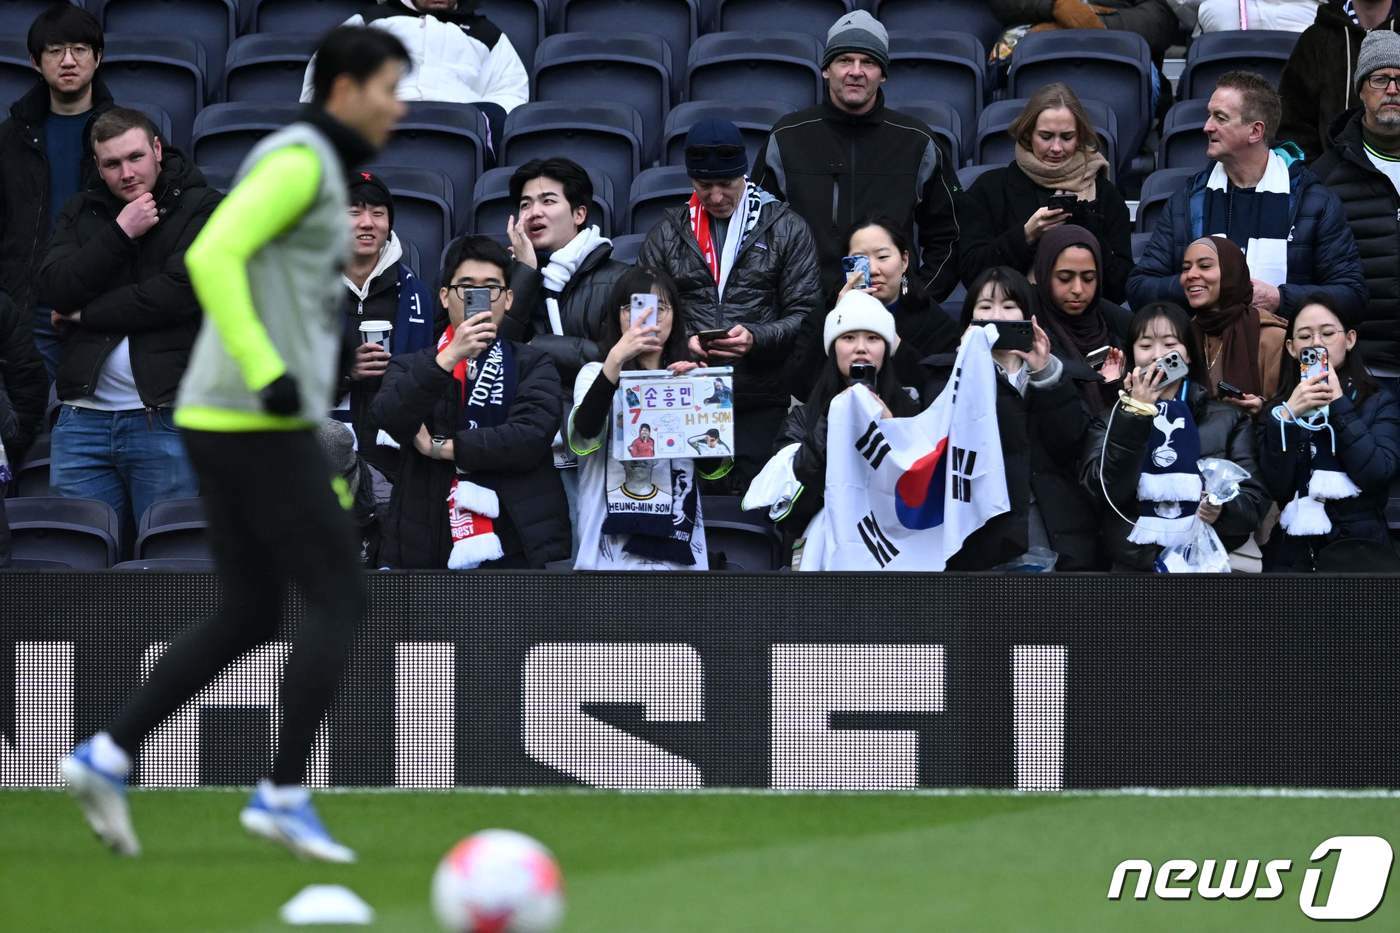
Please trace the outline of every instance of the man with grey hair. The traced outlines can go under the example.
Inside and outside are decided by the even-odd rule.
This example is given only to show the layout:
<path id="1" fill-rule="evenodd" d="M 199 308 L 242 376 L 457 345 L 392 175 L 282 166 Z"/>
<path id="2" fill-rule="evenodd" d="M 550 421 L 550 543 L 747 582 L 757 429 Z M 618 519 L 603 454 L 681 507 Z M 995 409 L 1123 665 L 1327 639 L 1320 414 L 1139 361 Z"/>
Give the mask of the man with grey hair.
<path id="1" fill-rule="evenodd" d="M 1372 374 L 1385 378 L 1393 388 L 1400 387 L 1400 228 L 1395 219 L 1400 216 L 1400 35 L 1388 30 L 1375 30 L 1367 35 L 1361 46 L 1354 83 L 1361 105 L 1341 114 L 1330 127 L 1331 147 L 1312 169 L 1341 201 L 1348 224 L 1356 240 L 1370 297 L 1359 325 L 1359 345 Z"/>
<path id="2" fill-rule="evenodd" d="M 931 301 L 942 301 L 956 287 L 958 272 L 955 252 L 959 233 L 952 194 L 956 183 L 931 130 L 921 120 L 886 107 L 882 87 L 888 76 L 889 44 L 886 28 L 867 12 L 858 10 L 842 17 L 830 28 L 822 58 L 822 74 L 828 84 L 825 98 L 818 106 L 784 116 L 774 127 L 754 170 L 754 183 L 789 204 L 810 226 L 817 248 L 824 290 L 832 291 L 845 280 L 840 269 L 849 230 L 858 222 L 874 217 L 888 217 L 911 243 L 917 227 L 917 248 L 912 251 L 909 275 Z"/>

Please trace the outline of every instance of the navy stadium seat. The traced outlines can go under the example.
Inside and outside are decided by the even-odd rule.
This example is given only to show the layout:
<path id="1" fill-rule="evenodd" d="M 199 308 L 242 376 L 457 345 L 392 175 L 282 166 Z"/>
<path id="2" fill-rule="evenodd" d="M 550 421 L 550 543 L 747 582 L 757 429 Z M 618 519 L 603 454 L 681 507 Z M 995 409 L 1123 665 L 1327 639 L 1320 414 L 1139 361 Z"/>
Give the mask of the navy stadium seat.
<path id="1" fill-rule="evenodd" d="M 643 234 L 635 233 L 611 238 L 613 249 L 612 258 L 621 262 L 635 264 L 641 249 L 647 237 Z"/>
<path id="2" fill-rule="evenodd" d="M 611 35 L 621 32 L 642 32 L 659 36 L 670 46 L 672 61 L 678 69 L 687 61 L 688 52 L 698 33 L 698 8 L 694 0 L 563 0 L 561 32 L 590 32 Z"/>
<path id="3" fill-rule="evenodd" d="M 587 103 L 608 101 L 631 106 L 643 119 L 643 164 L 653 162 L 660 146 L 664 118 L 670 107 L 672 65 L 669 48 L 661 37 L 640 33 L 618 33 L 607 35 L 585 33 L 549 36 L 538 49 L 533 79 L 533 100 Z"/>
<path id="4" fill-rule="evenodd" d="M 206 560 L 212 558 L 208 541 L 208 528 L 202 503 L 198 497 L 155 501 L 140 519 L 135 548 L 136 559 L 191 559 Z"/>
<path id="5" fill-rule="evenodd" d="M 1176 168 L 1174 169 L 1160 169 L 1152 173 L 1144 180 L 1141 190 L 1135 225 L 1135 231 L 1150 234 L 1154 230 L 1158 218 L 1171 196 L 1186 185 L 1198 170 L 1191 168 Z"/>
<path id="6" fill-rule="evenodd" d="M 729 120 L 738 127 L 744 139 L 751 172 L 774 124 L 791 110 L 782 102 L 762 100 L 743 101 L 688 101 L 673 107 L 666 117 L 663 132 L 662 155 L 665 164 L 683 165 L 685 139 L 691 127 L 699 121 L 712 118 Z"/>
<path id="7" fill-rule="evenodd" d="M 1007 164 L 1014 159 L 1014 143 L 1007 131 L 1025 107 L 1026 101 L 1021 99 L 994 101 L 985 108 L 979 121 L 975 148 L 977 164 Z M 1081 103 L 1099 135 L 1102 151 L 1109 163 L 1109 178 L 1117 178 L 1117 168 L 1115 157 L 1120 151 L 1118 147 L 1118 126 L 1115 112 L 1102 102 L 1094 99 L 1081 98 Z"/>
<path id="8" fill-rule="evenodd" d="M 23 31 L 17 36 L 0 36 L 0 118 L 9 119 L 10 108 L 13 103 L 36 86 L 41 79 L 39 74 L 30 63 Z"/>
<path id="9" fill-rule="evenodd" d="M 646 235 L 660 219 L 666 210 L 686 204 L 694 189 L 684 166 L 665 166 L 643 170 L 632 182 L 629 200 L 629 228 L 634 234 Z"/>
<path id="10" fill-rule="evenodd" d="M 814 36 L 824 44 L 828 31 L 835 22 L 852 9 L 851 0 L 719 0 L 717 31 L 764 33 L 776 31 L 801 32 Z"/>
<path id="11" fill-rule="evenodd" d="M 700 37 L 692 46 L 687 66 L 687 99 L 692 100 L 749 100 L 759 88 L 764 98 L 783 102 L 791 111 L 812 107 L 826 91 L 818 66 L 822 44 L 808 34 L 783 32 L 758 35 L 745 33 L 715 33 Z"/>
<path id="12" fill-rule="evenodd" d="M 1277 88 L 1282 71 L 1299 37 L 1298 33 L 1287 31 L 1259 30 L 1242 30 L 1205 33 L 1193 39 L 1187 51 L 1185 66 L 1178 84 L 1178 99 L 1209 98 L 1219 77 L 1228 71 L 1243 70 L 1257 72 Z"/>
<path id="13" fill-rule="evenodd" d="M 530 71 L 534 63 L 536 50 L 545 37 L 548 18 L 548 10 L 545 0 L 479 0 L 476 7 L 506 35 L 519 56 L 526 70 Z"/>
<path id="14" fill-rule="evenodd" d="M 49 440 L 50 435 L 45 434 L 36 441 L 26 453 L 24 461 L 14 469 L 14 495 L 23 497 L 46 496 L 51 495 L 50 474 L 51 465 Z"/>
<path id="15" fill-rule="evenodd" d="M 125 36 L 106 36 L 103 62 L 99 71 L 116 101 L 143 100 L 162 106 L 171 118 L 173 135 L 179 139 L 191 139 L 195 116 L 205 102 L 207 65 L 203 48 L 191 39 L 172 36 Z"/>
<path id="16" fill-rule="evenodd" d="M 1157 168 L 1205 168 L 1210 161 L 1205 154 L 1206 141 L 1202 131 L 1208 116 L 1208 101 L 1199 99 L 1179 101 L 1171 106 L 1164 120 L 1158 149 Z"/>
<path id="17" fill-rule="evenodd" d="M 175 136 L 170 115 L 159 105 L 150 103 L 130 100 L 122 100 L 122 106 L 142 112 L 154 123 L 162 140 L 168 145 L 175 145 L 188 153 L 188 139 L 181 139 Z"/>
<path id="18" fill-rule="evenodd" d="M 899 107 L 900 111 L 923 121 L 936 136 L 943 154 L 945 165 L 955 169 L 964 162 L 964 150 L 962 126 L 958 110 L 950 104 L 940 100 L 926 100 L 918 102 L 908 102 Z"/>
<path id="19" fill-rule="evenodd" d="M 473 197 L 471 231 L 477 234 L 492 236 L 504 241 L 509 217 L 517 213 L 516 206 L 511 199 L 509 182 L 517 167 L 509 166 L 490 170 L 483 174 L 475 186 Z M 615 194 L 610 179 L 590 166 L 585 166 L 594 187 L 594 196 L 585 225 L 598 225 L 601 235 L 608 236 L 614 228 L 613 222 Z"/>
<path id="20" fill-rule="evenodd" d="M 431 167 L 444 172 L 451 180 L 454 192 L 470 192 L 488 161 L 490 132 L 486 118 L 478 108 L 465 104 L 424 102 L 411 102 L 388 145 L 379 154 L 378 161 L 385 164 Z"/>
<path id="21" fill-rule="evenodd" d="M 762 519 L 762 512 L 742 512 L 739 507 L 740 498 L 727 496 L 702 496 L 701 511 L 710 563 L 710 569 L 755 572 L 776 571 L 781 565 L 781 543 L 773 526 Z"/>
<path id="22" fill-rule="evenodd" d="M 91 7 L 101 4 L 100 17 L 107 38 L 117 35 L 178 35 L 195 41 L 204 49 L 206 64 L 206 92 L 212 100 L 222 85 L 224 62 L 229 45 L 237 34 L 237 14 L 235 0 L 94 0 Z"/>
<path id="23" fill-rule="evenodd" d="M 116 561 L 119 536 L 117 515 L 109 504 L 96 500 L 53 497 L 30 497 L 6 499 L 5 508 L 12 535 L 13 554 L 15 558 L 59 561 L 79 570 L 97 570 L 109 568 Z"/>
<path id="24" fill-rule="evenodd" d="M 286 34 L 310 34 L 321 35 L 363 10 L 365 4 L 356 0 L 256 0 L 253 4 L 253 31 Z"/>
<path id="25" fill-rule="evenodd" d="M 249 151 L 266 135 L 294 121 L 301 108 L 299 103 L 278 104 L 237 102 L 208 105 L 197 116 L 190 150 L 194 160 L 214 186 L 214 180 L 224 175 L 230 182 Z"/>
<path id="26" fill-rule="evenodd" d="M 956 109 L 962 128 L 975 128 L 984 104 L 985 51 L 975 37 L 957 32 L 933 32 L 916 35 L 891 35 L 889 81 L 883 86 L 887 106 L 908 112 L 911 104 L 928 101 L 945 102 Z M 973 158 L 971 132 L 965 140 L 960 162 Z"/>
<path id="27" fill-rule="evenodd" d="M 506 121 L 503 148 L 503 162 L 517 166 L 533 159 L 566 154 L 593 172 L 609 176 L 614 193 L 624 197 L 641 166 L 642 124 L 640 115 L 629 106 L 608 102 L 584 104 L 539 101 L 525 104 L 512 111 Z M 613 200 L 612 209 L 619 217 L 626 204 Z"/>
<path id="28" fill-rule="evenodd" d="M 312 35 L 287 35 L 260 33 L 240 37 L 233 42 L 228 50 L 225 71 L 225 99 L 232 102 L 241 101 L 290 102 L 300 99 L 305 73 L 320 37 Z"/>
<path id="29" fill-rule="evenodd" d="M 111 569 L 117 571 L 155 571 L 188 573 L 199 572 L 209 573 L 215 570 L 214 562 L 210 559 L 182 558 L 157 558 L 126 561 L 114 565 Z"/>
<path id="30" fill-rule="evenodd" d="M 15 37 L 23 41 L 35 17 L 53 4 L 53 0 L 0 0 L 0 36 Z M 80 1 L 73 5 L 84 6 Z"/>
<path id="31" fill-rule="evenodd" d="M 1101 100 L 1114 111 L 1117 119 L 1117 149 L 1120 168 L 1126 167 L 1141 148 L 1152 120 L 1151 101 L 1151 56 L 1146 41 L 1139 34 L 1118 30 L 1061 30 L 1026 34 L 1018 43 L 1012 58 L 1009 80 L 1011 97 L 1025 98 L 1040 87 L 1053 82 L 1062 82 L 1071 87 L 1080 98 Z"/>
<path id="32" fill-rule="evenodd" d="M 1007 163 L 989 163 L 985 164 L 971 165 L 958 169 L 957 174 L 959 186 L 965 191 L 971 187 L 978 177 L 992 170 L 1005 167 Z"/>
<path id="33" fill-rule="evenodd" d="M 987 49 L 995 43 L 1005 28 L 990 9 L 987 0 L 878 0 L 874 5 L 874 15 L 886 28 L 892 38 L 897 35 L 923 33 L 933 30 L 948 30 L 966 33 L 974 37 Z"/>

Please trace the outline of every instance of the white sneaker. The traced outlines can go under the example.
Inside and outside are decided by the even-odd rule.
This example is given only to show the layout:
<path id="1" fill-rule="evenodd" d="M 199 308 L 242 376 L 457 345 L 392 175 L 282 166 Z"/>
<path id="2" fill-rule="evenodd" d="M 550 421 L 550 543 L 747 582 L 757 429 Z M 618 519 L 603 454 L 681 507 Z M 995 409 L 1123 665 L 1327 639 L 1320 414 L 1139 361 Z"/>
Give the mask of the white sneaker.
<path id="1" fill-rule="evenodd" d="M 259 786 L 248 805 L 240 813 L 240 823 L 249 833 L 284 845 L 300 858 L 345 864 L 356 862 L 354 851 L 336 842 L 320 822 L 308 794 L 296 806 L 282 807 L 274 805 L 270 796 L 271 785 L 264 780 Z"/>
<path id="2" fill-rule="evenodd" d="M 88 823 L 102 842 L 121 855 L 131 857 L 140 855 L 140 846 L 131 823 L 126 797 L 126 776 L 103 770 L 94 762 L 90 741 L 81 744 L 60 763 L 60 771 L 81 808 Z"/>

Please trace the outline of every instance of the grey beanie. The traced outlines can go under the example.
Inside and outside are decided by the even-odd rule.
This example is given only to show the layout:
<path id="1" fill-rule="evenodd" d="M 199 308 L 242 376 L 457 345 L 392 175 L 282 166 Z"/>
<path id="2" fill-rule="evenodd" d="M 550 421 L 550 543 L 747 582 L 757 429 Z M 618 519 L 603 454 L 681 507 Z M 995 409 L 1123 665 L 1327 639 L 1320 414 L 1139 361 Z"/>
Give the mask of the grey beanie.
<path id="1" fill-rule="evenodd" d="M 1388 29 L 1374 29 L 1367 34 L 1362 43 L 1355 73 L 1355 88 L 1358 95 L 1365 80 L 1374 72 L 1382 68 L 1400 68 L 1400 35 Z"/>
<path id="2" fill-rule="evenodd" d="M 886 28 L 867 11 L 857 10 L 840 17 L 828 32 L 827 41 L 822 59 L 822 69 L 826 68 L 840 54 L 851 52 L 861 52 L 869 55 L 878 61 L 883 72 L 887 75 L 889 66 L 889 38 Z"/>

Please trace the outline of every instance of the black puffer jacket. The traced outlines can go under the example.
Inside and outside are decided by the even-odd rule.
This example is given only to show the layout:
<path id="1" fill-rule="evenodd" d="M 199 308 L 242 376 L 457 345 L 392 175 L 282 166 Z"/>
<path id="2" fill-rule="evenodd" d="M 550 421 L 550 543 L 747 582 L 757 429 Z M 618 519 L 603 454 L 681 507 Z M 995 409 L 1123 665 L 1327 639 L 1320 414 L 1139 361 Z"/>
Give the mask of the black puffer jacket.
<path id="1" fill-rule="evenodd" d="M 1035 245 L 1026 243 L 1024 228 L 1026 222 L 1055 192 L 1037 185 L 1014 163 L 983 174 L 958 198 L 961 235 L 959 242 L 959 271 L 964 285 L 968 285 L 981 273 L 992 266 L 1005 265 L 1029 274 L 1036 254 Z M 1122 195 L 1102 170 L 1096 180 L 1096 200 L 1078 204 L 1070 222 L 1086 228 L 1097 237 L 1104 262 L 1103 293 L 1112 302 L 1122 302 L 1126 295 L 1126 283 L 1133 264 L 1131 245 L 1132 224 Z"/>
<path id="2" fill-rule="evenodd" d="M 1080 481 L 1084 489 L 1101 505 L 1104 543 L 1114 564 L 1114 569 L 1151 572 L 1162 549 L 1159 545 L 1138 545 L 1127 541 L 1132 524 L 1123 520 L 1104 500 L 1103 484 L 1122 515 L 1134 517 L 1138 514 L 1137 483 L 1153 430 L 1153 417 L 1128 413 L 1117 405 L 1092 422 L 1084 443 Z M 1269 507 L 1269 496 L 1260 480 L 1254 424 L 1241 410 L 1210 399 L 1202 386 L 1191 384 L 1187 398 L 1199 431 L 1201 457 L 1227 458 L 1251 473 L 1250 478 L 1242 483 L 1239 496 L 1225 504 L 1214 528 L 1227 550 L 1239 548 L 1261 523 Z M 1111 434 L 1108 419 L 1112 415 Z"/>
<path id="3" fill-rule="evenodd" d="M 1360 103 L 1354 80 L 1356 64 L 1367 31 L 1352 21 L 1344 8 L 1344 0 L 1328 0 L 1319 9 L 1314 23 L 1301 34 L 1282 73 L 1279 86 L 1282 108 L 1280 125 L 1276 136 L 1279 141 L 1292 141 L 1300 146 L 1309 162 L 1315 160 L 1333 144 L 1328 130 L 1339 115 Z M 1393 17 L 1386 20 L 1377 28 L 1396 32 L 1397 24 Z"/>
<path id="4" fill-rule="evenodd" d="M 1101 11 L 1098 16 L 1106 28 L 1135 32 L 1143 36 L 1152 50 L 1154 58 L 1160 60 L 1166 49 L 1174 43 L 1181 27 L 1175 13 L 1165 0 L 1093 0 L 1091 5 Z M 1007 26 L 1053 22 L 1054 0 L 988 0 L 988 4 L 994 14 Z"/>
<path id="5" fill-rule="evenodd" d="M 789 396 L 781 370 L 807 315 L 820 314 L 821 294 L 816 253 L 809 227 L 786 203 L 770 202 L 761 207 L 758 223 L 743 241 L 728 280 L 723 302 L 693 233 L 686 205 L 670 210 L 650 232 L 638 258 L 638 265 L 667 272 L 678 284 L 688 333 L 743 325 L 754 336 L 754 346 L 748 355 L 734 362 L 736 410 L 788 405 Z"/>
<path id="6" fill-rule="evenodd" d="M 0 292 L 0 442 L 4 447 L 12 469 L 19 464 L 41 427 L 47 403 L 48 379 L 42 360 L 33 344 L 29 322 L 4 292 Z"/>
<path id="7" fill-rule="evenodd" d="M 497 492 L 503 514 L 495 525 L 506 555 L 523 554 L 531 567 L 541 568 L 550 561 L 568 558 L 571 544 L 567 502 L 551 453 L 551 442 L 560 422 L 560 388 L 557 374 L 544 352 L 517 343 L 514 348 L 518 382 L 506 423 L 496 427 L 461 430 L 461 385 L 437 364 L 435 348 L 394 357 L 371 405 L 371 417 L 401 445 L 400 471 L 387 515 L 382 520 L 381 564 L 397 568 L 446 568 L 451 546 L 447 498 L 456 467 L 462 469 L 472 481 Z M 428 458 L 416 452 L 412 439 L 425 424 L 432 436 L 452 436 L 456 463 Z"/>
<path id="8" fill-rule="evenodd" d="M 1386 390 L 1381 388 L 1356 405 L 1348 394 L 1331 403 L 1329 420 L 1337 437 L 1337 461 L 1362 492 L 1357 497 L 1325 502 L 1325 509 L 1334 529 L 1326 537 L 1296 537 L 1285 534 L 1281 527 L 1276 527 L 1264 551 L 1265 570 L 1311 572 L 1316 548 L 1343 539 L 1362 539 L 1394 553 L 1384 515 L 1391 482 L 1400 471 L 1400 403 Z M 1283 426 L 1267 414 L 1259 420 L 1259 451 L 1261 480 L 1280 509 L 1286 506 L 1311 476 L 1311 434 L 1291 423 Z"/>
<path id="9" fill-rule="evenodd" d="M 0 125 L 0 237 L 0 290 L 7 291 L 23 313 L 34 305 L 34 279 L 50 236 L 49 173 L 44 141 L 44 122 L 50 111 L 49 87 L 41 80 L 27 93 L 12 104 L 9 119 Z M 93 110 L 84 132 L 84 157 L 81 168 L 83 188 L 101 183 L 91 153 L 90 134 L 92 119 L 113 106 L 112 96 L 99 76 L 93 83 Z"/>
<path id="10" fill-rule="evenodd" d="M 138 240 L 130 240 L 115 221 L 125 204 L 100 183 L 72 198 L 60 217 L 36 283 L 37 300 L 61 312 L 82 311 L 81 323 L 66 330 L 56 384 L 59 399 L 68 400 L 91 396 L 106 359 L 124 338 L 130 337 L 131 368 L 143 405 L 151 408 L 172 406 L 200 324 L 200 309 L 185 266 L 184 254 L 221 200 L 221 195 L 207 185 L 200 171 L 174 147 L 164 149 L 163 167 L 154 189 L 160 220 Z"/>
<path id="11" fill-rule="evenodd" d="M 1374 166 L 1365 152 L 1362 131 L 1363 108 L 1359 106 L 1337 117 L 1332 128 L 1333 147 L 1314 164 L 1313 170 L 1321 182 L 1335 194 L 1342 203 L 1347 223 L 1356 241 L 1363 273 L 1369 293 L 1369 300 L 1363 307 L 1359 329 L 1360 347 L 1366 362 L 1400 368 L 1400 198 L 1389 178 Z"/>
<path id="12" fill-rule="evenodd" d="M 1048 533 L 1052 549 L 1058 554 L 1056 571 L 1086 571 L 1103 569 L 1099 551 L 1097 514 L 1094 502 L 1079 489 L 1076 482 L 1078 459 L 1089 420 L 1073 380 L 1064 372 L 1057 383 L 1044 389 L 1028 384 L 1024 398 L 998 373 L 997 382 L 997 416 L 1011 510 L 994 518 L 965 541 L 963 547 L 947 564 L 947 570 L 984 571 L 1022 556 L 1029 549 L 1029 523 L 1032 495 Z M 929 381 L 921 394 L 930 402 L 938 397 L 951 377 L 955 355 L 943 354 L 925 360 Z"/>

